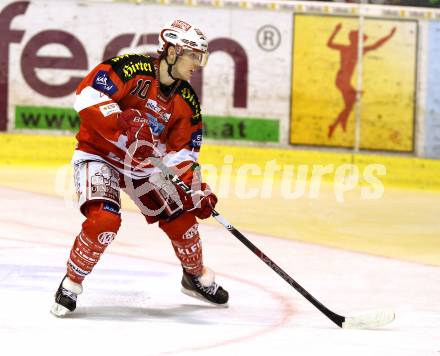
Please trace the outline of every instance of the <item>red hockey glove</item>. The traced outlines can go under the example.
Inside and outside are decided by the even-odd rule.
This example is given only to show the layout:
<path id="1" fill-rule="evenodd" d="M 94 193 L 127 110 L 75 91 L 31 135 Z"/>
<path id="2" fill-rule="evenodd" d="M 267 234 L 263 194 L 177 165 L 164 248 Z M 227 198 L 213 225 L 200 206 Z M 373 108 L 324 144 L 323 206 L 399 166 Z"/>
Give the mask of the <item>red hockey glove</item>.
<path id="1" fill-rule="evenodd" d="M 134 109 L 128 109 L 118 114 L 117 122 L 119 127 L 128 137 L 126 145 L 128 149 L 134 142 L 136 144 L 131 148 L 129 152 L 136 161 L 141 162 L 151 156 L 153 151 L 153 137 L 146 114 Z M 145 142 L 138 142 L 140 141 L 147 141 Z"/>
<path id="2" fill-rule="evenodd" d="M 201 219 L 205 219 L 210 217 L 213 210 L 218 200 L 215 194 L 211 190 L 208 184 L 204 183 L 201 183 L 200 190 L 194 191 L 191 196 L 187 194 L 179 187 L 177 187 L 178 192 L 182 202 L 184 210 L 191 212 L 197 217 Z"/>

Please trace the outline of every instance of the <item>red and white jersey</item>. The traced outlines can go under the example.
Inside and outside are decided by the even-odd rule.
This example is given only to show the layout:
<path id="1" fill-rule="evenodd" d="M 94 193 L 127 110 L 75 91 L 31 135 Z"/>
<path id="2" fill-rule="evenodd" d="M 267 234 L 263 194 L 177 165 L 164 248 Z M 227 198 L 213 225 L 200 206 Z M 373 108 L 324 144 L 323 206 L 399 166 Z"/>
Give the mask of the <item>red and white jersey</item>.
<path id="1" fill-rule="evenodd" d="M 143 178 L 159 170 L 151 166 L 147 166 L 141 169 L 134 169 L 134 167 L 124 167 L 127 137 L 118 129 L 117 120 L 117 114 L 129 108 L 141 110 L 147 114 L 157 148 L 165 158 L 164 162 L 169 166 L 178 166 L 197 161 L 202 139 L 202 120 L 200 106 L 197 96 L 190 84 L 185 81 L 176 81 L 171 88 L 164 88 L 165 93 L 160 89 L 159 74 L 159 60 L 145 55 L 127 54 L 110 59 L 96 66 L 84 79 L 77 88 L 74 106 L 80 117 L 80 128 L 76 138 L 78 142 L 73 159 L 73 163 L 85 160 L 102 160 L 110 164 L 121 172 L 134 178 Z"/>

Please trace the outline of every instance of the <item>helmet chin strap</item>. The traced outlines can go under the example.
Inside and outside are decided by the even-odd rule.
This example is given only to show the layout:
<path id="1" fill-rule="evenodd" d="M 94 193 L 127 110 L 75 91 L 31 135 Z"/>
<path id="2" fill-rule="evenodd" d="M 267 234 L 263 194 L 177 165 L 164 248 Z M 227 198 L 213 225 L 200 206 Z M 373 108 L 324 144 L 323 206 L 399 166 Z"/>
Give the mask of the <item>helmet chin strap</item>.
<path id="1" fill-rule="evenodd" d="M 174 62 L 173 64 L 172 62 L 172 64 L 168 62 L 167 57 L 165 57 L 165 60 L 168 66 L 167 72 L 170 77 L 174 80 L 174 81 L 179 80 L 173 76 L 172 73 L 172 68 L 176 63 L 178 58 L 176 55 L 176 58 Z"/>

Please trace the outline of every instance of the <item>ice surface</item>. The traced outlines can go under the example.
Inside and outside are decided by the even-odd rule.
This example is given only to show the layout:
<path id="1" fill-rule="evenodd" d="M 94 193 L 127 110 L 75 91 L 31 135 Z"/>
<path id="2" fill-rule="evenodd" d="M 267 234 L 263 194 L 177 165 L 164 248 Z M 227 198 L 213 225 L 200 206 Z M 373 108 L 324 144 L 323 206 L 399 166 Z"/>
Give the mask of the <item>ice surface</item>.
<path id="1" fill-rule="evenodd" d="M 180 292 L 181 271 L 168 239 L 157 226 L 148 226 L 140 215 L 132 212 L 123 212 L 123 224 L 117 238 L 108 249 L 93 272 L 84 283 L 84 293 L 80 295 L 76 312 L 67 318 L 57 319 L 49 313 L 55 291 L 65 272 L 65 264 L 71 245 L 83 219 L 73 206 L 58 198 L 0 187 L 1 204 L 0 225 L 0 342 L 2 355 L 239 355 L 409 355 L 425 355 L 440 356 L 440 268 L 268 237 L 244 232 L 247 237 L 320 301 L 336 312 L 345 315 L 383 308 L 393 308 L 396 313 L 396 320 L 384 328 L 376 330 L 340 330 L 223 228 L 201 225 L 205 263 L 217 272 L 217 279 L 230 293 L 229 308 L 217 308 L 186 296 Z"/>

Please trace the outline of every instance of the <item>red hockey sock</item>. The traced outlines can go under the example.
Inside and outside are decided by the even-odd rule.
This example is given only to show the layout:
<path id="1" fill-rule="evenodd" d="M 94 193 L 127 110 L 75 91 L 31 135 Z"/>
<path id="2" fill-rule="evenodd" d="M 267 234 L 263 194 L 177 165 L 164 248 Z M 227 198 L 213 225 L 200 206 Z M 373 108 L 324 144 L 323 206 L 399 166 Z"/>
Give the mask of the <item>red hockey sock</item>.
<path id="1" fill-rule="evenodd" d="M 197 276 L 202 274 L 203 265 L 202 252 L 202 247 L 200 237 L 198 230 L 198 224 L 194 215 L 186 212 L 169 222 L 161 220 L 159 223 L 159 227 L 167 234 L 170 239 L 176 255 L 177 256 L 186 272 Z"/>
<path id="2" fill-rule="evenodd" d="M 98 262 L 102 254 L 115 237 L 121 223 L 121 219 L 119 214 L 113 210 L 108 208 L 108 203 L 91 203 L 85 210 L 86 219 L 83 223 L 81 232 L 76 238 L 70 253 L 70 257 L 67 262 L 67 274 L 70 279 L 76 283 L 81 283 L 85 277 L 91 272 L 93 268 Z"/>

